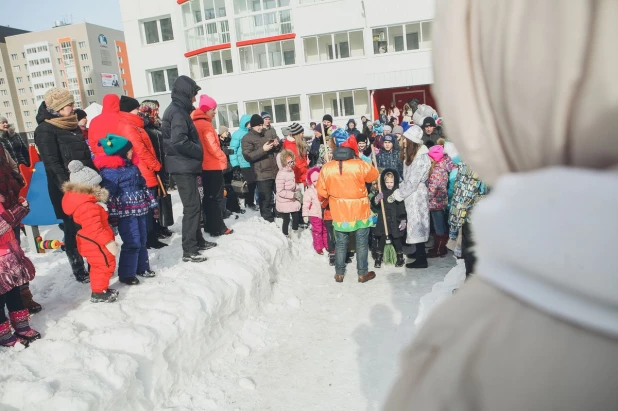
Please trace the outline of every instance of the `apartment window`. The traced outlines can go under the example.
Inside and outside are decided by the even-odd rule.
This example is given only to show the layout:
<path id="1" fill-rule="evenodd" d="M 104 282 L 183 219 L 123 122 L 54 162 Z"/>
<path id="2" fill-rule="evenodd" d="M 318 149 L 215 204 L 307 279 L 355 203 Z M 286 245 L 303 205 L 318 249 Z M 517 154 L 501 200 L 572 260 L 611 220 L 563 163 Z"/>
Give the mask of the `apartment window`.
<path id="1" fill-rule="evenodd" d="M 17 60 L 18 56 L 18 54 L 11 54 L 11 59 L 14 60 L 12 61 Z"/>
<path id="2" fill-rule="evenodd" d="M 29 122 L 25 122 L 26 128 L 32 128 L 32 122 L 28 121 Z"/>
<path id="3" fill-rule="evenodd" d="M 27 136 L 29 140 L 33 140 L 34 138 L 34 132 L 29 132 L 28 131 Z"/>
<path id="4" fill-rule="evenodd" d="M 419 22 L 373 29 L 373 44 L 374 54 L 379 54 L 431 48 L 431 21 Z"/>
<path id="5" fill-rule="evenodd" d="M 354 31 L 339 33 L 326 34 L 317 36 L 303 38 L 305 57 L 305 61 L 308 63 L 353 57 L 364 56 L 364 43 L 362 30 Z"/>
<path id="6" fill-rule="evenodd" d="M 118 57 L 120 65 L 121 64 L 123 64 L 123 58 L 122 57 Z"/>
<path id="7" fill-rule="evenodd" d="M 166 17 L 161 19 L 151 21 L 143 22 L 144 37 L 146 44 L 150 44 L 174 40 L 171 18 L 170 17 Z"/>
<path id="8" fill-rule="evenodd" d="M 44 64 L 52 62 L 50 60 L 50 58 L 43 58 L 41 59 L 40 60 L 41 64 Z"/>
<path id="9" fill-rule="evenodd" d="M 238 105 L 235 103 L 231 104 L 224 104 L 218 105 L 217 110 L 216 127 L 222 126 L 231 127 L 239 127 L 239 120 Z"/>
<path id="10" fill-rule="evenodd" d="M 58 52 L 59 54 L 60 50 L 59 46 L 55 46 L 55 50 L 57 54 Z"/>
<path id="11" fill-rule="evenodd" d="M 125 80 L 123 77 L 122 82 L 125 87 L 127 84 L 126 78 Z"/>
<path id="12" fill-rule="evenodd" d="M 85 65 L 87 66 L 83 66 L 83 72 L 86 73 L 90 72 L 90 66 Z"/>
<path id="13" fill-rule="evenodd" d="M 8 95 L 8 94 L 7 90 L 3 89 L 1 91 L 0 89 L 0 94 L 4 96 Z"/>
<path id="14" fill-rule="evenodd" d="M 36 100 L 39 101 L 43 101 L 44 99 L 44 95 L 40 95 L 36 97 Z"/>
<path id="15" fill-rule="evenodd" d="M 32 54 L 36 53 L 36 48 L 27 48 L 26 51 L 27 54 Z"/>
<path id="16" fill-rule="evenodd" d="M 243 14 L 249 14 L 247 16 L 236 18 L 237 40 L 244 40 L 293 33 L 293 28 L 292 15 L 289 1 L 261 0 L 248 0 L 246 5 L 243 4 L 243 0 L 235 0 L 235 7 L 243 8 Z"/>
<path id="17" fill-rule="evenodd" d="M 20 53 L 22 54 L 22 58 L 24 58 L 25 60 L 26 56 L 26 53 L 24 52 Z"/>
<path id="18" fill-rule="evenodd" d="M 26 90 L 23 88 L 19 88 L 21 89 L 18 89 L 19 94 L 25 94 Z"/>
<path id="19" fill-rule="evenodd" d="M 122 51 L 120 46 L 117 45 L 116 48 L 118 53 L 120 53 Z"/>
<path id="20" fill-rule="evenodd" d="M 13 71 L 15 72 L 19 72 L 20 70 L 20 65 L 14 65 L 13 67 Z"/>
<path id="21" fill-rule="evenodd" d="M 271 68 L 295 64 L 295 49 L 293 40 L 286 40 L 288 41 L 273 42 L 253 45 L 239 48 L 239 52 L 241 65 L 241 71 L 251 71 Z"/>
<path id="22" fill-rule="evenodd" d="M 152 85 L 152 92 L 157 93 L 163 92 L 167 92 L 171 91 L 174 83 L 178 76 L 178 69 L 175 67 L 171 68 L 163 69 L 158 70 L 150 71 L 150 77 Z"/>
<path id="23" fill-rule="evenodd" d="M 123 76 L 125 73 L 125 72 L 124 68 L 120 68 L 120 71 Z"/>
<path id="24" fill-rule="evenodd" d="M 90 96 L 94 96 L 95 93 L 94 90 L 87 90 L 87 95 Z"/>
<path id="25" fill-rule="evenodd" d="M 3 84 L 5 84 L 5 79 L 4 78 L 0 78 L 0 85 Z"/>
<path id="26" fill-rule="evenodd" d="M 35 98 L 32 98 L 32 104 L 35 105 Z"/>
<path id="27" fill-rule="evenodd" d="M 6 116 L 8 119 L 12 119 L 13 118 L 13 114 L 12 112 L 8 112 L 7 111 Z"/>
<path id="28" fill-rule="evenodd" d="M 193 50 L 208 46 L 230 43 L 229 23 L 226 16 L 225 0 L 192 0 L 182 5 L 182 11 L 184 31 L 186 45 L 188 50 Z"/>
<path id="29" fill-rule="evenodd" d="M 21 77 L 16 77 L 16 83 L 23 83 L 23 78 Z"/>
<path id="30" fill-rule="evenodd" d="M 329 114 L 335 117 L 346 117 L 367 115 L 370 111 L 369 98 L 369 94 L 367 90 L 362 89 L 354 90 L 331 92 L 309 95 L 309 106 L 311 118 L 322 118 L 325 114 Z"/>
<path id="31" fill-rule="evenodd" d="M 62 60 L 63 59 L 59 58 L 56 60 L 58 61 L 58 65 L 62 65 Z"/>
<path id="32" fill-rule="evenodd" d="M 93 82 L 92 78 L 85 78 L 85 84 L 92 84 Z"/>
<path id="33" fill-rule="evenodd" d="M 63 76 L 64 76 L 65 73 L 64 70 L 60 70 L 60 75 Z M 43 73 L 45 74 L 45 70 Z M 51 74 L 50 72 L 49 74 Z"/>
<path id="34" fill-rule="evenodd" d="M 23 115 L 27 117 L 28 116 L 30 115 L 30 112 L 28 111 L 23 111 Z"/>
<path id="35" fill-rule="evenodd" d="M 217 75 L 233 73 L 232 57 L 230 48 L 225 50 L 217 51 L 206 53 L 193 57 L 189 60 L 190 67 L 190 71 L 192 78 L 203 78 Z"/>
<path id="36" fill-rule="evenodd" d="M 78 44 L 79 48 L 85 48 L 86 46 L 86 42 L 84 41 L 80 41 Z"/>
<path id="37" fill-rule="evenodd" d="M 25 105 L 24 106 L 28 105 L 28 101 L 25 99 L 23 99 L 20 101 L 21 105 Z"/>
<path id="38" fill-rule="evenodd" d="M 10 107 L 10 102 L 8 101 L 4 101 L 3 103 L 4 107 Z"/>
<path id="39" fill-rule="evenodd" d="M 82 61 L 85 61 L 89 59 L 87 54 L 81 54 L 80 57 Z"/>
<path id="40" fill-rule="evenodd" d="M 282 123 L 294 121 L 300 121 L 300 115 L 301 109 L 299 96 L 293 96 L 289 97 L 284 97 L 246 102 L 246 112 L 251 113 L 259 113 L 265 111 L 269 112 L 273 116 L 272 123 Z"/>

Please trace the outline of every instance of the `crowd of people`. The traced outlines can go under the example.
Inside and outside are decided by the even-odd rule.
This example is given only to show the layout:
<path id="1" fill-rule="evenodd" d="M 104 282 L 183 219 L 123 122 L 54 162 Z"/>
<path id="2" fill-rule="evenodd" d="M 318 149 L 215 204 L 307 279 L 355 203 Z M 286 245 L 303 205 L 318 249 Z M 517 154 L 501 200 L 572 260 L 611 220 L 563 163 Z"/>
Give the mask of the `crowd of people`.
<path id="1" fill-rule="evenodd" d="M 330 265 L 335 266 L 335 280 L 340 283 L 355 255 L 359 283 L 375 279 L 375 272 L 369 270 L 368 256 L 371 249 L 375 269 L 382 266 L 385 246 L 392 243 L 397 253 L 396 267 L 428 268 L 427 258 L 446 256 L 446 240 L 469 240 L 465 215 L 473 199 L 483 193 L 458 193 L 457 174 L 468 189 L 476 176 L 458 158 L 453 146 L 436 132 L 435 111 L 418 125 L 406 120 L 399 124 L 400 111 L 392 104 L 389 117 L 372 122 L 363 116 L 360 131 L 354 118 L 343 127 L 336 126 L 328 113 L 306 133 L 304 127 L 296 122 L 284 127 L 280 138 L 268 112 L 241 115 L 239 127 L 232 135 L 224 125 L 215 130 L 213 120 L 217 114 L 217 102 L 187 76 L 179 76 L 172 87 L 171 103 L 160 118 L 157 100 L 138 101 L 128 96 L 105 95 L 102 113 L 88 122 L 87 113 L 74 107 L 74 96 L 66 89 L 50 88 L 39 108 L 34 140 L 46 173 L 49 196 L 64 235 L 64 249 L 76 281 L 91 284 L 91 302 L 115 302 L 119 292 L 109 287 L 110 279 L 117 270 L 119 282 L 132 287 L 157 274 L 150 267 L 148 250 L 165 247 L 173 220 L 162 223 L 167 189 L 176 188 L 182 204 L 182 261 L 199 263 L 208 260 L 202 252 L 217 246 L 204 238 L 234 234 L 225 222 L 228 217 L 255 210 L 269 223 L 280 217 L 282 233 L 292 239 L 299 238 L 299 230 L 311 228 L 315 253 L 328 256 Z M 29 327 L 28 316 L 42 309 L 28 288 L 36 273 L 33 265 L 20 248 L 20 222 L 30 209 L 27 201 L 18 194 L 25 183 L 16 166 L 30 164 L 28 148 L 4 118 L 0 118 L 0 245 L 7 263 L 1 277 L 0 345 L 26 344 L 41 336 Z M 416 245 L 413 263 L 404 264 L 403 243 Z M 451 216 L 447 217 L 449 190 L 454 191 Z M 430 231 L 434 232 L 433 248 L 424 252 Z M 116 241 L 117 234 L 123 240 L 120 248 Z M 6 305 L 11 320 L 4 318 Z M 424 106 L 412 101 L 418 111 Z"/>

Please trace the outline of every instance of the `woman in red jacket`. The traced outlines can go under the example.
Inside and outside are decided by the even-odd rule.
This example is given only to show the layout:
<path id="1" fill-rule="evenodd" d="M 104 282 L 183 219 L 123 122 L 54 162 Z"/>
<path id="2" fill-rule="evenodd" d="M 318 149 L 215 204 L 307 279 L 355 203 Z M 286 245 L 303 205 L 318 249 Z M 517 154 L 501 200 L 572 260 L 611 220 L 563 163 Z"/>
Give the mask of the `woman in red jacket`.
<path id="1" fill-rule="evenodd" d="M 146 186 L 156 199 L 158 183 L 157 174 L 161 169 L 161 164 L 158 159 L 152 142 L 148 134 L 144 128 L 144 119 L 138 115 L 140 106 L 139 102 L 135 99 L 127 96 L 122 96 L 120 100 L 120 105 L 119 124 L 118 128 L 119 134 L 127 139 L 131 142 L 134 152 L 139 160 L 137 166 L 146 181 Z M 154 210 L 150 210 L 147 220 L 147 248 L 159 249 L 168 245 L 159 241 L 156 229 Z"/>
<path id="2" fill-rule="evenodd" d="M 197 129 L 204 152 L 202 166 L 202 184 L 204 189 L 203 210 L 205 221 L 205 229 L 212 236 L 217 236 L 230 234 L 234 231 L 226 227 L 219 204 L 219 200 L 223 195 L 223 171 L 227 166 L 227 158 L 220 145 L 220 140 L 212 124 L 212 120 L 216 114 L 217 103 L 210 97 L 204 94 L 200 97 L 199 104 L 199 108 L 194 110 L 190 115 Z"/>
<path id="3" fill-rule="evenodd" d="M 77 243 L 79 254 L 86 258 L 90 266 L 91 302 L 116 302 L 118 291 L 107 287 L 116 267 L 116 257 L 118 250 L 114 234 L 108 222 L 108 214 L 102 206 L 96 203 L 106 203 L 109 196 L 108 191 L 98 186 L 102 180 L 101 176 L 93 170 L 83 165 L 80 161 L 74 160 L 69 163 L 70 181 L 63 185 L 64 194 L 62 203 L 63 211 L 82 227 L 77 233 Z"/>
<path id="4" fill-rule="evenodd" d="M 308 164 L 307 160 L 308 150 L 307 144 L 304 139 L 304 128 L 298 123 L 294 122 L 289 126 L 290 135 L 288 135 L 283 143 L 283 148 L 292 151 L 295 155 L 295 162 L 294 171 L 296 183 L 306 184 L 306 177 L 308 169 Z"/>

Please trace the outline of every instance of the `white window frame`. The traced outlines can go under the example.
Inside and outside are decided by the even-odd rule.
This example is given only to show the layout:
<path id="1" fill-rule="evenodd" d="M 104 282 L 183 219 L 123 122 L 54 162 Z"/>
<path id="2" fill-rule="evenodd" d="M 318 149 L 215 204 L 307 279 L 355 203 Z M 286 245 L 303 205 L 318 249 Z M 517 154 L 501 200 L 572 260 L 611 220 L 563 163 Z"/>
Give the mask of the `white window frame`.
<path id="1" fill-rule="evenodd" d="M 146 71 L 147 79 L 149 86 L 150 91 L 151 90 L 152 94 L 165 94 L 171 92 L 171 87 L 169 83 L 168 72 L 169 69 L 176 69 L 179 76 L 180 74 L 177 66 L 167 66 L 163 67 L 149 70 Z M 164 77 L 164 82 L 166 90 L 164 91 L 154 91 L 154 85 L 152 81 L 152 73 L 156 72 L 158 71 L 163 71 Z"/>
<path id="2" fill-rule="evenodd" d="M 86 42 L 84 41 L 79 41 L 78 45 L 80 49 L 81 48 L 85 48 L 86 46 Z"/>
<path id="3" fill-rule="evenodd" d="M 200 79 L 226 75 L 234 73 L 234 69 L 233 56 L 230 48 L 204 53 L 194 56 L 189 59 L 189 65 L 192 79 Z M 222 73 L 218 74 L 213 74 L 213 56 L 217 54 L 219 55 L 222 66 Z M 228 51 L 230 55 L 230 61 L 232 61 L 232 71 L 227 72 L 227 66 L 224 64 L 223 53 Z M 204 77 L 202 66 L 203 62 L 208 64 L 208 75 Z M 195 73 L 194 67 L 197 63 L 198 73 Z"/>
<path id="4" fill-rule="evenodd" d="M 183 34 L 187 51 L 196 50 L 204 47 L 222 44 L 231 43 L 230 25 L 229 20 L 231 18 L 224 2 L 225 15 L 219 16 L 217 11 L 215 17 L 210 19 L 205 19 L 205 7 L 204 0 L 190 0 L 183 4 L 181 10 L 181 16 L 183 24 Z M 198 5 L 199 10 L 194 9 L 194 5 Z"/>
<path id="5" fill-rule="evenodd" d="M 159 16 L 159 17 L 142 20 L 139 21 L 140 26 L 140 30 L 142 38 L 142 44 L 145 46 L 149 46 L 174 41 L 176 38 L 174 31 L 174 26 L 172 16 L 170 15 Z M 147 42 L 147 38 L 145 24 L 153 22 L 156 22 L 158 41 L 150 43 Z M 169 19 L 172 26 L 172 39 L 167 40 L 163 40 L 163 36 L 161 22 L 164 19 Z"/>
<path id="6" fill-rule="evenodd" d="M 248 46 L 238 47 L 239 58 L 240 66 L 240 72 L 252 72 L 291 67 L 297 66 L 297 58 L 296 45 L 295 40 L 291 39 L 289 40 L 284 40 L 272 42 L 254 44 Z M 254 51 L 255 47 L 259 47 L 260 46 L 264 46 L 267 52 L 266 54 L 268 67 L 264 68 L 257 68 L 256 56 Z M 274 45 L 279 43 L 281 51 L 282 64 L 278 66 L 271 66 L 272 57 L 269 51 L 269 45 Z M 283 43 L 287 42 L 291 42 L 294 46 L 294 64 L 285 64 L 284 52 L 283 51 Z M 240 49 L 246 50 L 251 49 L 251 59 L 253 68 L 246 70 L 242 70 L 242 57 L 240 57 Z"/>
<path id="7" fill-rule="evenodd" d="M 433 28 L 434 20 L 423 20 L 421 21 L 416 21 L 393 25 L 371 27 L 372 49 L 372 55 L 378 55 L 409 52 L 414 52 L 422 50 L 428 50 L 432 47 L 423 47 L 424 40 L 423 27 L 426 24 L 430 24 Z M 403 35 L 403 49 L 399 51 L 389 51 L 389 29 L 401 28 Z M 419 24 L 418 40 L 419 46 L 417 49 L 408 49 L 406 27 L 413 24 Z M 386 42 L 386 50 L 384 53 L 380 53 L 376 48 L 375 43 L 378 36 L 374 35 L 374 30 L 380 30 L 384 30 L 384 40 L 379 40 L 379 43 Z M 426 35 L 430 38 L 426 41 L 431 41 L 431 33 Z"/>
<path id="8" fill-rule="evenodd" d="M 249 112 L 260 113 L 263 111 L 267 111 L 272 115 L 272 124 L 282 124 L 301 121 L 302 117 L 302 100 L 299 95 L 294 95 L 290 96 L 285 96 L 270 98 L 266 98 L 257 100 L 245 101 L 245 113 L 251 113 Z M 275 100 L 279 100 L 284 98 L 286 101 L 286 119 L 284 120 L 277 118 L 275 107 Z M 297 99 L 299 107 L 298 108 L 298 119 L 291 119 L 290 106 L 290 99 Z M 259 104 L 265 101 L 270 101 L 270 110 L 262 110 L 266 108 Z M 248 108 L 252 104 L 257 104 L 257 110 Z"/>
<path id="9" fill-rule="evenodd" d="M 13 65 L 13 71 L 16 72 L 20 72 L 21 67 L 20 66 L 18 63 L 17 65 Z"/>
<path id="10" fill-rule="evenodd" d="M 95 94 L 94 90 L 87 90 L 87 96 L 94 96 Z"/>
<path id="11" fill-rule="evenodd" d="M 239 112 L 239 103 L 226 103 L 224 104 L 218 104 L 217 109 L 217 113 L 214 120 L 216 129 L 218 130 L 219 126 L 223 125 L 229 128 L 238 128 L 240 119 Z M 222 118 L 226 120 L 227 124 L 223 124 Z M 231 124 L 229 123 L 231 118 Z"/>
<path id="12" fill-rule="evenodd" d="M 362 28 L 357 30 L 353 30 L 338 32 L 328 33 L 317 35 L 304 37 L 302 38 L 304 62 L 307 64 L 313 64 L 326 62 L 345 59 L 365 57 L 365 53 L 364 34 Z M 331 43 L 333 46 L 333 58 L 328 58 L 325 60 L 320 59 L 321 54 L 319 37 L 331 36 Z M 352 56 L 351 42 L 350 37 L 351 33 L 360 33 L 363 47 L 362 49 L 363 53 L 362 56 Z M 307 60 L 306 47 L 306 41 L 310 39 L 315 39 L 318 55 L 318 60 L 314 62 L 310 62 Z M 339 45 L 341 43 L 336 43 L 336 35 L 347 34 L 348 52 L 348 57 L 340 57 L 341 51 Z"/>
<path id="13" fill-rule="evenodd" d="M 294 18 L 293 14 L 292 1 L 272 0 L 260 0 L 260 9 L 254 11 L 248 7 L 255 0 L 246 0 L 246 7 L 244 12 L 236 12 L 236 5 L 238 0 L 234 0 L 236 36 L 237 41 L 249 40 L 253 39 L 293 33 L 294 31 Z M 274 1 L 275 7 L 265 9 L 265 1 Z M 285 20 L 282 16 L 289 13 L 289 19 Z M 274 13 L 274 21 L 268 16 Z M 281 6 L 282 2 L 285 5 Z"/>
<path id="14" fill-rule="evenodd" d="M 358 118 L 364 115 L 369 117 L 371 113 L 371 99 L 370 92 L 365 89 L 352 89 L 348 90 L 343 90 L 319 93 L 308 94 L 307 97 L 309 112 L 312 113 L 311 102 L 311 96 L 321 96 L 322 102 L 322 108 L 323 112 L 319 114 L 320 118 L 325 114 L 329 114 L 336 118 L 343 118 L 347 119 L 351 117 Z M 365 92 L 367 95 L 367 108 L 369 112 L 365 113 L 356 113 L 355 94 L 357 92 Z M 348 114 L 344 113 L 344 101 L 341 95 L 343 93 L 352 93 L 352 100 L 353 114 Z M 324 100 L 324 96 L 328 94 L 336 94 L 337 108 L 335 112 L 332 112 L 329 100 L 328 102 Z"/>

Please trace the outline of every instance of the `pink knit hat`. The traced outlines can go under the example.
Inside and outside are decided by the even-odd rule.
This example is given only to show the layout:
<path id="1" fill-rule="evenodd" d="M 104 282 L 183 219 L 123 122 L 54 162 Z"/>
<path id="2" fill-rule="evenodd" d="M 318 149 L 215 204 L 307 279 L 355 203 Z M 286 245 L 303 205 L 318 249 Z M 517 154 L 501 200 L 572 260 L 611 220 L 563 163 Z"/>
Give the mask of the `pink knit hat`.
<path id="1" fill-rule="evenodd" d="M 217 107 L 217 104 L 215 100 L 209 96 L 205 94 L 204 94 L 200 96 L 199 104 L 199 108 L 203 111 L 205 112 L 209 110 Z"/>
<path id="2" fill-rule="evenodd" d="M 444 150 L 443 146 L 439 145 L 433 145 L 429 150 L 429 157 L 435 161 L 439 161 L 443 158 L 444 154 Z"/>

